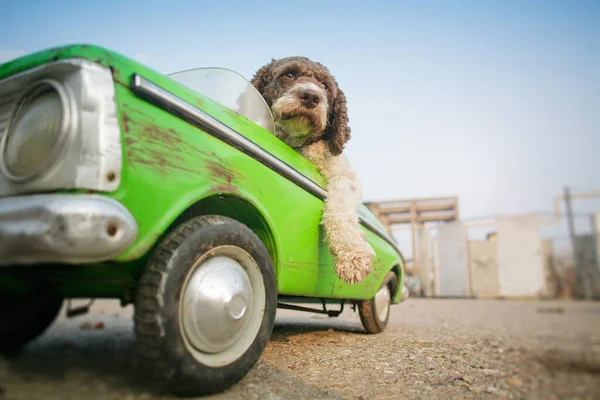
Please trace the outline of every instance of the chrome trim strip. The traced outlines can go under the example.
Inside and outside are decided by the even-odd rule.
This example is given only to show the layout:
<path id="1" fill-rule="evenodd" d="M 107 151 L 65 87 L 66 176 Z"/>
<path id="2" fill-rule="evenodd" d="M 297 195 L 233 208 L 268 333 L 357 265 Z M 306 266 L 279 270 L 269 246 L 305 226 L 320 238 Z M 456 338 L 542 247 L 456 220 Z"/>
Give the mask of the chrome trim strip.
<path id="1" fill-rule="evenodd" d="M 327 193 L 322 187 L 258 145 L 215 118 L 150 81 L 135 73 L 132 77 L 131 87 L 134 93 L 170 113 L 175 115 L 214 136 L 222 140 L 255 159 L 297 185 L 301 187 L 321 200 L 325 200 Z M 385 231 L 372 223 L 359 212 L 360 223 L 390 244 L 399 254 L 402 259 L 402 254 L 393 240 L 388 237 Z"/>

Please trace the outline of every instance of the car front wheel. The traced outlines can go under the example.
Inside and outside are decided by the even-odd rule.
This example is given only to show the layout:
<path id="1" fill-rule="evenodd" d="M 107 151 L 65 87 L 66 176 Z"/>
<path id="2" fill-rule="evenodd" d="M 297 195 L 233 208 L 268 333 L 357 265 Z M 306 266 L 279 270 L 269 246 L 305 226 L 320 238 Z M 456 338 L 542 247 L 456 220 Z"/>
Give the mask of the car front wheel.
<path id="1" fill-rule="evenodd" d="M 21 348 L 44 333 L 47 328 L 51 325 L 57 316 L 63 304 L 63 298 L 50 291 L 42 289 L 38 289 L 27 292 L 16 294 L 0 294 L 0 353 L 7 354 L 17 353 Z"/>
<path id="2" fill-rule="evenodd" d="M 359 314 L 363 326 L 369 335 L 383 332 L 387 326 L 389 319 L 391 304 L 391 300 L 397 288 L 397 275 L 393 272 L 388 272 L 383 281 L 379 289 L 371 300 L 361 301 L 358 305 Z"/>
<path id="3" fill-rule="evenodd" d="M 189 220 L 173 230 L 158 246 L 141 278 L 136 301 L 135 320 L 136 337 L 141 355 L 159 378 L 174 392 L 181 395 L 194 396 L 218 392 L 226 389 L 244 377 L 257 362 L 268 342 L 274 325 L 277 299 L 277 288 L 273 265 L 267 250 L 258 237 L 244 225 L 232 219 L 219 216 L 203 216 Z"/>

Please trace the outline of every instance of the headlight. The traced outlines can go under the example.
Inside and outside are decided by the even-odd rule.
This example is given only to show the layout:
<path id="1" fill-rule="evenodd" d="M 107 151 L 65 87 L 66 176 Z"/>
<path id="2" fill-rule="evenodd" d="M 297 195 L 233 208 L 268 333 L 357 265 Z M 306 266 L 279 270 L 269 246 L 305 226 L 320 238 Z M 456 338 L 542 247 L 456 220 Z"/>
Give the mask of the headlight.
<path id="1" fill-rule="evenodd" d="M 0 167 L 5 176 L 16 182 L 24 182 L 35 178 L 48 169 L 57 161 L 64 146 L 71 124 L 71 115 L 69 95 L 61 84 L 52 80 L 43 80 L 35 83 L 26 90 L 17 103 L 12 114 L 0 147 Z"/>

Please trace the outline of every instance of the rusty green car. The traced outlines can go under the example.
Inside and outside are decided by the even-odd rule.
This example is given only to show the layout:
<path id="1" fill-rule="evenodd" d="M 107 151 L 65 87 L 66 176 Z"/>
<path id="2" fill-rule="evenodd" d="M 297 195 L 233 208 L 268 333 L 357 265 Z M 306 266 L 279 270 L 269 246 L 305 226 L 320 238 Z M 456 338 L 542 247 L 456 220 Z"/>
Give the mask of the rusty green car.
<path id="1" fill-rule="evenodd" d="M 247 80 L 232 71 L 217 68 L 197 69 L 166 76 L 128 58 L 97 46 L 73 45 L 36 52 L 0 65 L 0 350 L 14 352 L 46 331 L 69 298 L 114 298 L 135 306 L 134 326 L 139 353 L 145 363 L 175 394 L 196 395 L 221 391 L 236 383 L 256 364 L 269 340 L 278 307 L 338 315 L 346 302 L 358 311 L 366 332 L 377 333 L 385 329 L 392 304 L 400 303 L 407 296 L 403 286 L 404 260 L 392 237 L 364 205 L 360 210 L 360 223 L 376 254 L 370 275 L 359 284 L 347 284 L 336 276 L 320 223 L 326 183 L 312 164 L 272 134 L 273 122 L 268 106 Z M 76 315 L 86 309 L 66 309 L 67 315 Z M 322 305 L 322 309 L 307 306 L 310 302 Z"/>

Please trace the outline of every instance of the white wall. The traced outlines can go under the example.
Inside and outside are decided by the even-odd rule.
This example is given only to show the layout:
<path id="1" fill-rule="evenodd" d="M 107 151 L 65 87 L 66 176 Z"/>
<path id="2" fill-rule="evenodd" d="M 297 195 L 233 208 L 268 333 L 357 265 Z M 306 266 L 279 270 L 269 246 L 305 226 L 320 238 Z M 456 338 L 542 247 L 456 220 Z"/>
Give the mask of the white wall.
<path id="1" fill-rule="evenodd" d="M 431 260 L 431 254 L 430 233 L 424 230 L 418 231 L 418 249 L 419 255 L 420 277 L 421 286 L 423 289 L 424 296 L 429 297 L 433 296 L 433 284 L 434 280 L 433 271 Z"/>
<path id="2" fill-rule="evenodd" d="M 543 242 L 540 232 L 539 221 L 535 216 L 525 216 L 521 217 L 500 218 L 497 223 L 498 259 L 500 296 L 520 296 L 527 297 L 540 295 L 544 288 L 545 284 L 543 252 L 542 246 Z"/>
<path id="3" fill-rule="evenodd" d="M 470 295 L 470 291 L 468 286 L 468 258 L 466 230 L 464 224 L 459 221 L 445 224 L 438 228 L 437 243 L 438 258 L 439 296 L 460 297 L 465 297 Z"/>
<path id="4" fill-rule="evenodd" d="M 432 264 L 433 276 L 433 281 L 434 279 L 433 285 L 432 296 L 440 296 L 439 261 L 439 255 L 438 236 L 431 237 Z"/>
<path id="5" fill-rule="evenodd" d="M 489 241 L 469 241 L 469 264 L 471 275 L 471 290 L 473 296 L 485 298 L 491 298 L 499 296 L 498 267 L 498 262 L 497 239 Z"/>

